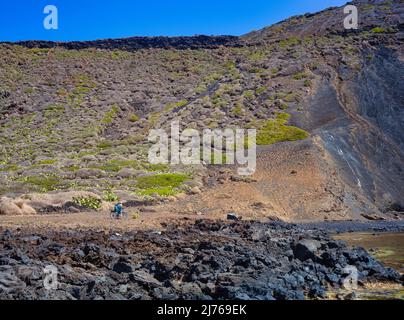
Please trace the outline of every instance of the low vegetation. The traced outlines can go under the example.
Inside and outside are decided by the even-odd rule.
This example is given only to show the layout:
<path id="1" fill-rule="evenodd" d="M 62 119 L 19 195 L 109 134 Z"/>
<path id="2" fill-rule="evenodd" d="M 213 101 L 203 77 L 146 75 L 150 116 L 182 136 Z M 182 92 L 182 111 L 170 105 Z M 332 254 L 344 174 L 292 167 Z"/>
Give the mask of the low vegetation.
<path id="1" fill-rule="evenodd" d="M 112 123 L 115 117 L 118 113 L 119 109 L 117 105 L 113 105 L 110 111 L 107 112 L 104 117 L 102 121 L 103 124 L 108 124 Z"/>
<path id="2" fill-rule="evenodd" d="M 179 192 L 179 187 L 187 180 L 191 178 L 188 174 L 176 173 L 164 173 L 162 174 L 158 174 L 146 176 L 138 177 L 136 183 L 137 193 L 143 195 L 151 195 L 156 194 L 162 196 L 168 196 L 173 195 Z"/>
<path id="3" fill-rule="evenodd" d="M 86 197 L 82 196 L 84 197 L 77 197 L 73 198 L 73 202 L 82 207 L 90 209 L 96 210 L 100 208 L 102 203 L 101 199 L 89 196 L 90 197 Z"/>
<path id="4" fill-rule="evenodd" d="M 305 131 L 301 129 L 294 126 L 290 126 L 286 125 L 286 124 L 290 117 L 290 115 L 285 113 L 278 114 L 276 119 L 266 121 L 262 127 L 258 130 L 257 135 L 257 145 L 268 145 L 273 144 L 279 142 L 288 141 L 292 141 L 301 140 L 307 138 L 309 134 Z"/>
<path id="5" fill-rule="evenodd" d="M 119 201 L 119 197 L 111 191 L 105 191 L 103 196 L 103 200 L 107 202 L 115 202 Z"/>
<path id="6" fill-rule="evenodd" d="M 20 182 L 31 184 L 39 188 L 39 191 L 43 192 L 47 192 L 51 191 L 58 190 L 58 187 L 61 182 L 60 178 L 56 176 L 52 175 L 40 174 L 41 175 L 36 175 L 24 177 L 20 179 Z"/>

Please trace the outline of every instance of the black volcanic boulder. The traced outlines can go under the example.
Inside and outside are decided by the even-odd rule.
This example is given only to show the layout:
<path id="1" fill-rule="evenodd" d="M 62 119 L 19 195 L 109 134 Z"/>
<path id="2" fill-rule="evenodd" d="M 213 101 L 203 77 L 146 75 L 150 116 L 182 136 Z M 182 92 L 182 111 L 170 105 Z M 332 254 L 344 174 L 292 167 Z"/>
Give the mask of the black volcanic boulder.
<path id="1" fill-rule="evenodd" d="M 295 259 L 296 258 L 302 261 L 304 261 L 310 259 L 315 260 L 317 252 L 321 246 L 321 244 L 319 241 L 311 239 L 304 239 L 295 244 L 292 248 Z"/>
<path id="2" fill-rule="evenodd" d="M 127 258 L 123 258 L 125 257 L 120 257 L 117 262 L 113 264 L 112 270 L 118 273 L 132 273 L 133 270 L 131 265 Z"/>

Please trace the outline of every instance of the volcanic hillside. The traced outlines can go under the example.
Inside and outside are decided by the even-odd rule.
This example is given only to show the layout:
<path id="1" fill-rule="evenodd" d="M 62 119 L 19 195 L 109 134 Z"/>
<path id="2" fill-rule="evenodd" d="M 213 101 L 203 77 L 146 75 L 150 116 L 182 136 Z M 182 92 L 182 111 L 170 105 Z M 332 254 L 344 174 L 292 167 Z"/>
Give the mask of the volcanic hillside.
<path id="1" fill-rule="evenodd" d="M 159 200 L 189 192 L 194 193 L 189 199 L 181 197 L 180 207 L 189 201 L 190 211 L 239 209 L 245 212 L 263 212 L 288 220 L 369 218 L 400 218 L 404 207 L 404 133 L 403 39 L 404 1 L 359 0 L 352 3 L 358 6 L 361 27 L 357 30 L 345 30 L 343 8 L 332 8 L 318 13 L 294 17 L 270 27 L 239 37 L 227 37 L 135 38 L 75 43 L 26 42 L 0 44 L 0 196 L 30 198 L 32 193 L 50 193 L 58 191 L 89 191 L 107 201 L 115 201 L 118 196 L 125 201 L 137 201 L 151 198 Z M 257 141 L 259 145 L 257 173 L 248 181 L 228 173 L 231 168 L 152 165 L 147 162 L 148 134 L 151 128 L 169 129 L 172 120 L 179 120 L 182 128 L 258 128 Z M 218 190 L 227 190 L 228 197 L 214 198 Z"/>

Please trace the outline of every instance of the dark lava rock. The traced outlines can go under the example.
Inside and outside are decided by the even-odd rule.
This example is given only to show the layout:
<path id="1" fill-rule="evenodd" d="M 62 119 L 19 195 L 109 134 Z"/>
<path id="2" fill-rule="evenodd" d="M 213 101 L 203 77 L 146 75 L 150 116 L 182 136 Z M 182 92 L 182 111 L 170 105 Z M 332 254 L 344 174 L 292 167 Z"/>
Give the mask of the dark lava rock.
<path id="1" fill-rule="evenodd" d="M 113 265 L 112 270 L 118 273 L 129 273 L 133 272 L 132 267 L 126 258 L 122 258 L 122 257 Z"/>
<path id="2" fill-rule="evenodd" d="M 293 252 L 295 257 L 300 260 L 303 261 L 310 259 L 314 260 L 316 258 L 316 254 L 321 245 L 320 241 L 314 240 L 305 239 L 300 241 L 295 245 L 293 247 Z"/>
<path id="3" fill-rule="evenodd" d="M 227 219 L 230 220 L 237 221 L 241 219 L 234 213 L 230 213 L 228 214 L 227 215 Z"/>
<path id="4" fill-rule="evenodd" d="M 187 49 L 210 49 L 217 48 L 221 46 L 234 47 L 241 47 L 244 43 L 241 38 L 234 36 L 211 36 L 197 35 L 199 36 L 177 37 L 134 37 L 118 39 L 109 39 L 92 41 L 70 42 L 32 41 L 24 41 L 18 42 L 19 45 L 31 48 L 46 48 L 63 47 L 69 50 L 79 50 L 91 48 L 114 50 L 114 49 L 132 51 L 151 48 L 178 49 L 182 50 Z M 0 97 L 8 97 L 7 93 L 0 93 Z"/>
<path id="5" fill-rule="evenodd" d="M 362 248 L 349 249 L 344 243 L 333 240 L 327 233 L 321 230 L 305 229 L 299 226 L 277 222 L 266 223 L 237 221 L 233 222 L 199 220 L 192 224 L 167 226 L 165 232 L 140 231 L 119 235 L 91 230 L 79 231 L 20 230 L 16 232 L 0 229 L 0 299 L 80 299 L 84 300 L 119 299 L 205 299 L 271 300 L 276 299 L 324 299 L 329 285 L 338 289 L 347 275 L 346 266 L 357 268 L 359 275 L 359 285 L 371 280 L 403 282 L 402 276 L 392 269 L 386 268 L 374 259 Z M 44 267 L 50 265 L 58 268 L 58 290 L 47 290 L 43 287 Z"/>

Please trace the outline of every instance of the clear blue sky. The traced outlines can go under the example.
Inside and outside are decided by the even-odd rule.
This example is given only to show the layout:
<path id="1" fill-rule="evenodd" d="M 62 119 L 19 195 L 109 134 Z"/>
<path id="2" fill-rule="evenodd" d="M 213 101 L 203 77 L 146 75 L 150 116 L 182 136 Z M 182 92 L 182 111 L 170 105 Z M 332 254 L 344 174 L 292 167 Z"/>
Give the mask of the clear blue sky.
<path id="1" fill-rule="evenodd" d="M 339 6 L 345 4 L 348 0 L 196 0 L 111 0 L 107 1 L 95 0 L 0 0 L 0 41 L 41 40 L 67 41 L 72 40 L 87 40 L 136 36 L 156 36 L 160 35 L 169 36 L 202 34 L 211 35 L 227 34 L 232 35 L 240 35 L 270 25 L 293 15 L 315 12 L 331 6 Z M 42 11 L 46 5 L 57 5 L 59 12 L 59 30 L 45 30 L 43 23 L 45 16 Z"/>

